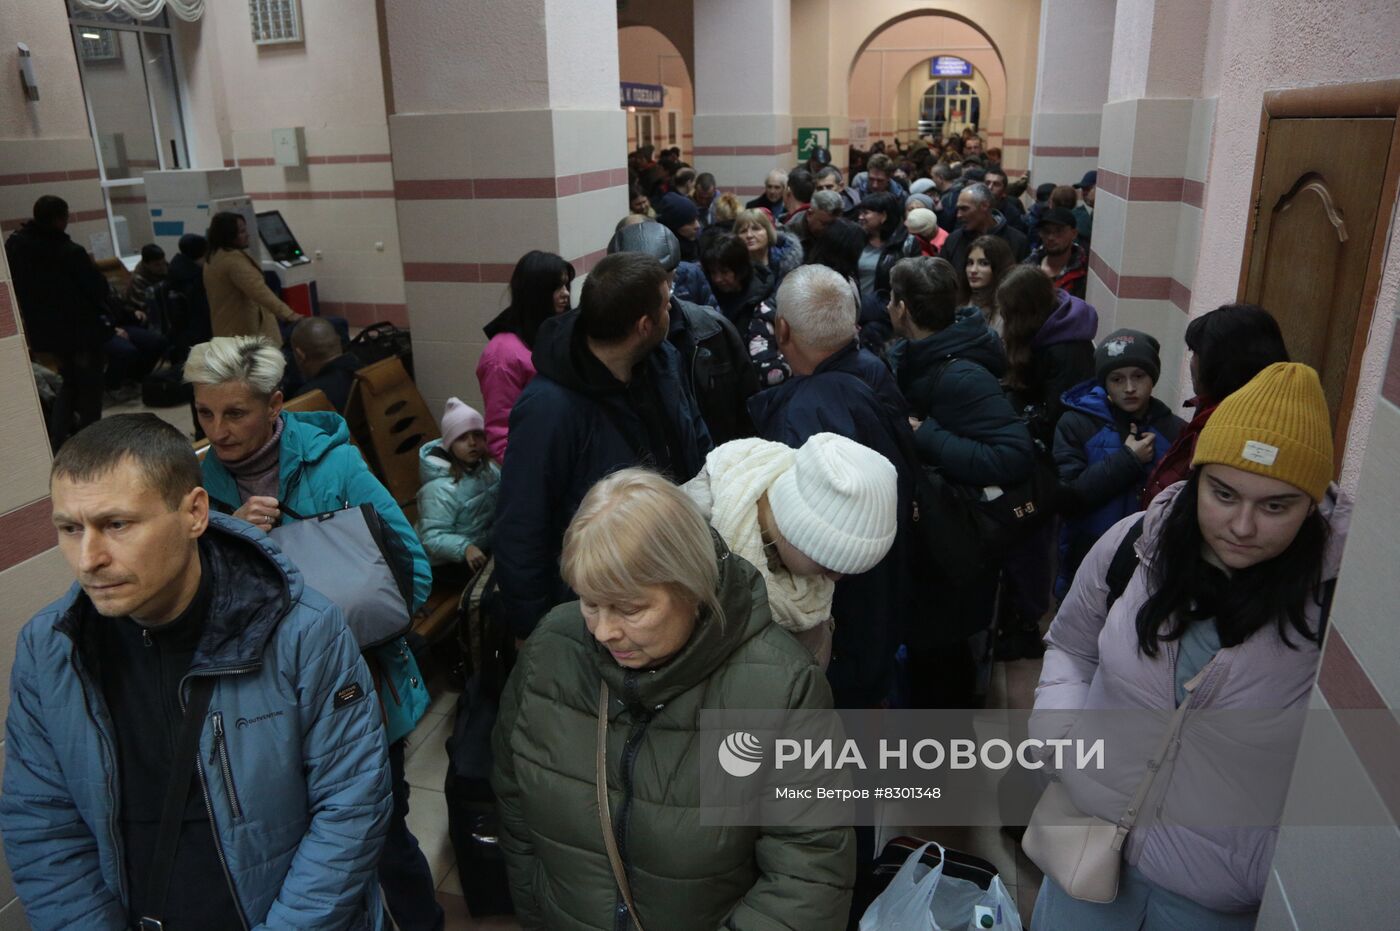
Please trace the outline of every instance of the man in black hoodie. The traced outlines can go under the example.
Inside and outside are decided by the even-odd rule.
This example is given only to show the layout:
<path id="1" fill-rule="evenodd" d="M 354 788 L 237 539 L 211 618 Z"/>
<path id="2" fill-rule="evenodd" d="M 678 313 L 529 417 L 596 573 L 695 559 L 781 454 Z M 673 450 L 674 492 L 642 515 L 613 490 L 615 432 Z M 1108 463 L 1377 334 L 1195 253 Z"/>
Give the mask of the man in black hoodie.
<path id="1" fill-rule="evenodd" d="M 510 440 L 502 470 L 494 550 L 501 611 L 518 638 L 526 638 L 547 610 L 573 597 L 558 573 L 564 532 L 587 491 L 598 479 L 621 468 L 647 465 L 682 483 L 697 474 L 713 444 L 684 374 L 680 354 L 667 340 L 670 324 L 670 275 L 653 256 L 627 252 L 607 256 L 588 274 L 578 309 L 549 319 L 539 329 L 532 356 L 537 372 L 510 412 Z"/>
<path id="2" fill-rule="evenodd" d="M 110 323 L 108 300 L 112 290 L 88 253 L 65 233 L 69 220 L 69 205 L 58 196 L 44 195 L 34 203 L 33 216 L 7 239 L 6 251 L 29 351 L 57 355 L 64 384 L 55 405 L 51 437 L 55 450 L 67 437 L 70 427 L 82 428 L 101 418 L 104 364 L 103 347 L 116 331 Z"/>

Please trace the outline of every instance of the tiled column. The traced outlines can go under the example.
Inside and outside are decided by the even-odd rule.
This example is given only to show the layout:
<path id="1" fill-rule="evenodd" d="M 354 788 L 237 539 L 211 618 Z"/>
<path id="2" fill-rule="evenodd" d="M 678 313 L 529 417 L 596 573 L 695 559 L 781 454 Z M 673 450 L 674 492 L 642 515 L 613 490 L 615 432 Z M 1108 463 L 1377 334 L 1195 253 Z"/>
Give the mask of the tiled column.
<path id="1" fill-rule="evenodd" d="M 1114 0 L 1042 0 L 1035 106 L 1031 132 L 1030 167 L 1035 183 L 1074 183 L 1097 165 L 1102 109 L 1107 98 L 1114 29 L 1115 5 Z"/>
<path id="2" fill-rule="evenodd" d="M 1162 344 L 1162 375 L 1155 395 L 1172 404 L 1191 395 L 1185 368 L 1183 338 L 1190 310 L 1215 101 L 1199 98 L 1204 54 L 1200 38 L 1208 22 L 1209 4 L 1202 0 L 1123 0 L 1117 6 L 1108 103 L 1103 107 L 1098 160 L 1098 178 L 1087 298 L 1100 312 L 1100 336 L 1116 327 L 1131 326 L 1156 336 Z"/>
<path id="3" fill-rule="evenodd" d="M 559 253 L 584 274 L 603 255 L 616 221 L 627 213 L 625 113 L 618 106 L 618 67 L 615 5 L 604 0 L 523 0 L 508 4 L 477 0 L 446 4 L 425 0 L 397 0 L 386 5 L 389 53 L 396 111 L 390 118 L 390 140 L 405 288 L 419 388 L 436 413 L 450 395 L 479 406 L 481 393 L 473 370 L 486 340 L 481 328 L 506 304 L 509 275 L 518 259 L 531 248 Z"/>
<path id="4" fill-rule="evenodd" d="M 1316 713 L 1304 730 L 1285 814 L 1257 925 L 1259 931 L 1297 931 L 1301 929 L 1364 927 L 1392 909 L 1398 886 L 1393 867 L 1400 857 L 1400 772 L 1393 755 L 1400 742 L 1396 711 L 1400 704 L 1400 630 L 1395 623 L 1395 605 L 1400 602 L 1400 577 L 1394 570 L 1400 559 L 1400 492 L 1394 464 L 1400 460 L 1400 345 L 1393 340 L 1383 382 L 1356 484 L 1356 496 L 1317 681 L 1309 705 Z M 1349 799 L 1354 807 L 1372 811 L 1349 826 L 1288 826 L 1289 817 L 1319 798 Z M 1319 712 L 1336 712 L 1337 725 Z M 1380 305 L 1393 311 L 1394 301 Z M 1391 323 L 1400 338 L 1400 323 Z"/>
<path id="5" fill-rule="evenodd" d="M 774 168 L 789 169 L 795 162 L 794 122 L 790 114 L 790 57 L 791 35 L 789 0 L 695 0 L 695 161 L 705 170 L 714 173 L 722 189 L 751 196 L 762 192 L 765 175 Z"/>
<path id="6" fill-rule="evenodd" d="M 5 256 L 0 250 L 0 467 L 6 479 L 0 485 L 0 597 L 6 608 L 0 615 L 0 719 L 8 712 L 9 682 L 19 630 L 32 614 L 65 592 L 73 579 L 56 545 L 48 487 L 49 445 Z M 7 869 L 0 859 L 0 928 L 28 928 Z M 0 766 L 6 749 L 0 734 Z"/>

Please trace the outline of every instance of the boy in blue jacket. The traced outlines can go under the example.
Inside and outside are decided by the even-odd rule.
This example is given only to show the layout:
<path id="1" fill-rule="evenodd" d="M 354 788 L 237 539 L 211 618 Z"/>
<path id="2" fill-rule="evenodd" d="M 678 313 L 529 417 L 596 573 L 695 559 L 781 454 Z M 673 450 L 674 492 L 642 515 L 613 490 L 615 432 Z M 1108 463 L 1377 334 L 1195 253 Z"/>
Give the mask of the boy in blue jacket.
<path id="1" fill-rule="evenodd" d="M 1056 426 L 1054 452 L 1062 485 L 1068 493 L 1068 517 L 1061 528 L 1059 569 L 1054 592 L 1062 600 L 1081 561 L 1100 536 L 1122 518 L 1138 511 L 1142 488 L 1156 463 L 1161 459 L 1184 423 L 1151 393 L 1160 373 L 1159 344 L 1154 337 L 1136 330 L 1120 329 L 1109 335 L 1095 351 L 1095 379 L 1074 386 L 1061 397 L 1066 410 Z"/>

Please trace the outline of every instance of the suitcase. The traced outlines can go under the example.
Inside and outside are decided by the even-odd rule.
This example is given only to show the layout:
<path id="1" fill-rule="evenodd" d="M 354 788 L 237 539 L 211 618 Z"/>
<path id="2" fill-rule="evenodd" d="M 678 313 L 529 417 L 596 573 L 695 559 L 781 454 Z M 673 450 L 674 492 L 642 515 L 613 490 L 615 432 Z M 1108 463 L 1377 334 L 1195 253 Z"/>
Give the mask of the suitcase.
<path id="1" fill-rule="evenodd" d="M 452 733 L 447 742 L 448 766 L 444 787 L 448 809 L 449 836 L 456 856 L 456 867 L 470 914 L 474 917 L 514 914 L 505 865 L 499 846 L 499 822 L 494 794 L 489 782 L 492 765 L 491 734 L 497 718 L 500 697 L 514 659 L 514 637 L 500 625 L 489 622 L 490 591 L 494 583 L 494 562 L 489 562 L 473 578 L 462 594 L 459 606 L 459 630 L 467 671 L 467 683 L 457 703 Z"/>
<path id="2" fill-rule="evenodd" d="M 163 408 L 179 406 L 192 403 L 194 397 L 192 387 L 182 381 L 182 369 L 175 367 L 168 367 L 153 372 L 144 378 L 141 385 L 141 395 L 143 406 L 154 408 Z"/>

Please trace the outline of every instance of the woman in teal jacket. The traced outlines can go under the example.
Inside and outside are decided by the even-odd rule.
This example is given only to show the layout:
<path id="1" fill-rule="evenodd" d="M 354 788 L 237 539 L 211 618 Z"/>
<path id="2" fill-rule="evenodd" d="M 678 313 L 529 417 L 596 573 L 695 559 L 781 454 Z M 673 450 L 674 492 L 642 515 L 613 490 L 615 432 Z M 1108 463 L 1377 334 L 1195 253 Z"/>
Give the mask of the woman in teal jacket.
<path id="1" fill-rule="evenodd" d="M 264 337 L 219 337 L 193 348 L 185 366 L 185 380 L 194 386 L 196 413 L 211 445 L 202 462 L 205 486 L 214 508 L 231 508 L 234 515 L 267 532 L 280 523 L 283 508 L 302 517 L 370 503 L 399 538 L 413 559 L 413 613 L 427 600 L 433 578 L 424 549 L 402 511 L 353 446 L 345 420 L 334 412 L 283 412 L 280 382 L 286 365 L 283 355 Z M 441 920 L 427 863 L 406 823 L 408 787 L 404 779 L 404 740 L 427 710 L 430 698 L 416 662 L 403 637 L 364 654 L 375 677 L 384 712 L 394 790 L 394 812 L 379 869 L 381 882 L 391 914 L 404 930 L 440 926 Z"/>

